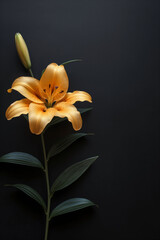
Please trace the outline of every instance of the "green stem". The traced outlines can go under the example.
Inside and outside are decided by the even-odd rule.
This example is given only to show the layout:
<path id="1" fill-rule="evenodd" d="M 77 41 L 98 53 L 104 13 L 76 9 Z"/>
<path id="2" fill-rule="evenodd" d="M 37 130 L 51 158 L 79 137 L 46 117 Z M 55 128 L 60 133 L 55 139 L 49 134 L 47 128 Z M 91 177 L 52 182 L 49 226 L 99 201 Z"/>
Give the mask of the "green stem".
<path id="1" fill-rule="evenodd" d="M 48 201 L 46 215 L 46 221 L 45 236 L 44 240 L 47 240 L 48 236 L 49 223 L 50 207 L 51 202 L 50 189 L 49 179 L 48 170 L 48 166 L 46 152 L 44 140 L 44 136 L 42 132 L 41 137 L 42 144 L 44 157 L 45 171 L 46 183 L 47 189 L 47 193 L 48 197 L 47 195 Z"/>
<path id="2" fill-rule="evenodd" d="M 33 73 L 31 69 L 32 68 L 28 69 L 29 72 L 32 77 L 34 77 Z"/>
<path id="3" fill-rule="evenodd" d="M 50 219 L 49 220 L 50 210 L 51 200 L 50 187 L 49 178 L 48 169 L 48 165 L 46 151 L 44 139 L 44 136 L 42 132 L 41 135 L 41 139 L 43 150 L 44 157 L 44 161 L 45 169 L 44 168 L 46 180 L 47 194 L 47 199 L 48 203 L 47 204 L 46 219 L 45 235 L 45 236 L 44 240 L 47 240 L 48 236 L 49 223 Z M 28 69 L 29 72 L 32 77 L 34 77 L 33 73 L 31 69 L 32 68 Z"/>

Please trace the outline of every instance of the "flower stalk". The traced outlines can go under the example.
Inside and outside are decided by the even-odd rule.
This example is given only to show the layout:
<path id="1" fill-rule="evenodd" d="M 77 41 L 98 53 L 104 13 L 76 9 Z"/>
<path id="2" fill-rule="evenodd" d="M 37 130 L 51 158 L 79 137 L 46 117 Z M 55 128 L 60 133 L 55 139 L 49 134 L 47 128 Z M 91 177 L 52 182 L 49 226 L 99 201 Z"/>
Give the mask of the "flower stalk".
<path id="1" fill-rule="evenodd" d="M 45 213 L 46 215 L 45 233 L 45 237 L 44 240 L 47 240 L 48 238 L 49 223 L 50 211 L 51 199 L 50 186 L 49 179 L 48 166 L 48 162 L 46 153 L 46 149 L 45 144 L 43 131 L 40 136 L 41 136 L 41 140 L 43 152 L 44 160 L 44 169 L 46 181 L 47 197 L 47 209 Z M 32 68 L 28 69 L 31 76 L 34 77 L 33 73 L 31 69 Z"/>
<path id="2" fill-rule="evenodd" d="M 43 133 L 41 133 L 41 139 L 43 151 L 44 157 L 45 173 L 46 180 L 47 194 L 47 204 L 46 219 L 45 235 L 45 236 L 44 240 L 47 240 L 48 236 L 49 222 L 50 209 L 51 199 L 50 188 L 49 179 L 48 168 L 48 164 L 47 159 L 45 146 L 44 137 Z"/>
<path id="3" fill-rule="evenodd" d="M 28 70 L 31 76 L 34 77 L 33 73 L 31 68 L 28 69 Z"/>

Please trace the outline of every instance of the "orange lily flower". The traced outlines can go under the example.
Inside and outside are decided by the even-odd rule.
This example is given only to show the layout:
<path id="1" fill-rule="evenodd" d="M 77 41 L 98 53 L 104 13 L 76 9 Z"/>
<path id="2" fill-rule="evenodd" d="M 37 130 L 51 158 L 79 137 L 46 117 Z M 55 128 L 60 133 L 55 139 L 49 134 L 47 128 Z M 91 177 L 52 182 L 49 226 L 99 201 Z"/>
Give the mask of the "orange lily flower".
<path id="1" fill-rule="evenodd" d="M 31 132 L 38 135 L 41 134 L 46 126 L 53 118 L 55 116 L 62 118 L 67 117 L 72 124 L 75 131 L 80 130 L 82 126 L 82 120 L 80 112 L 76 108 L 73 104 L 77 101 L 87 101 L 92 102 L 91 96 L 87 92 L 81 91 L 75 91 L 72 93 L 68 92 L 69 82 L 68 77 L 63 65 L 58 66 L 55 62 L 48 65 L 41 78 L 40 81 L 32 77 L 20 77 L 15 80 L 12 85 L 11 89 L 8 90 L 9 93 L 14 89 L 24 96 L 25 98 L 17 101 L 11 104 L 6 111 L 6 118 L 9 120 L 22 114 L 28 114 L 29 118 L 29 125 Z"/>

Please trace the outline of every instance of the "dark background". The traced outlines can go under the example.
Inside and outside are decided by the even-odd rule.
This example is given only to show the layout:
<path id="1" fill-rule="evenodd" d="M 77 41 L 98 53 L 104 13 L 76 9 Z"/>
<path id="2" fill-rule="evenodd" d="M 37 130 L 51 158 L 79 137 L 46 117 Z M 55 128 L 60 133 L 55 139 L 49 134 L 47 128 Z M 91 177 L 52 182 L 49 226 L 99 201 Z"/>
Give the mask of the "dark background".
<path id="1" fill-rule="evenodd" d="M 20 117 L 9 121 L 5 120 L 5 110 L 14 100 L 22 98 L 17 92 L 9 95 L 6 91 L 11 85 L 12 81 L 19 76 L 28 74 L 20 63 L 15 49 L 14 36 L 15 32 L 21 32 L 27 43 L 31 56 L 34 75 L 39 78 L 42 70 L 51 62 L 61 63 L 67 60 L 78 58 L 82 58 L 83 62 L 69 64 L 66 68 L 70 81 L 70 91 L 77 90 L 83 90 L 89 92 L 93 98 L 93 111 L 83 115 L 84 123 L 81 132 L 94 132 L 95 136 L 79 140 L 50 163 L 50 178 L 52 182 L 61 171 L 71 164 L 91 156 L 99 155 L 99 159 L 88 171 L 84 176 L 71 186 L 56 194 L 53 203 L 53 207 L 66 199 L 74 197 L 86 197 L 98 204 L 100 208 L 92 208 L 57 217 L 50 223 L 49 239 L 69 239 L 73 240 L 90 239 L 94 240 L 117 239 L 160 239 L 160 107 L 160 0 L 149 0 L 67 0 L 55 0 L 51 1 L 37 0 L 20 1 L 16 0 L 0 0 L 0 68 L 1 72 L 0 87 L 0 151 L 1 155 L 13 151 L 23 151 L 33 154 L 42 160 L 42 154 L 40 137 L 31 134 L 24 118 Z M 33 186 L 45 199 L 45 180 L 43 174 L 38 170 L 32 168 L 5 164 L 0 164 L 0 239 L 5 240 L 13 239 L 18 240 L 43 240 L 45 218 L 41 209 L 33 200 L 14 189 L 4 187 L 4 183 L 23 183 Z M 70 122 L 51 129 L 46 135 L 47 149 L 58 138 L 73 131 Z M 90 103 L 81 103 L 80 107 L 90 107 Z"/>

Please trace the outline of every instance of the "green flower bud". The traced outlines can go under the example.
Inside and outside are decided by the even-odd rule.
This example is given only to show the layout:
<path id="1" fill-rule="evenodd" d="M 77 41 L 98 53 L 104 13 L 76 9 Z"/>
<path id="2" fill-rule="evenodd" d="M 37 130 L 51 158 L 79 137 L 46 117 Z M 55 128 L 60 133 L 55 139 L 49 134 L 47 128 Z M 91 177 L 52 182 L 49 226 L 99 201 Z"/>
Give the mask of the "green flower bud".
<path id="1" fill-rule="evenodd" d="M 31 62 L 27 46 L 21 34 L 20 33 L 16 33 L 15 36 L 15 42 L 17 51 L 19 56 L 22 63 L 26 69 L 30 69 L 31 67 Z"/>

